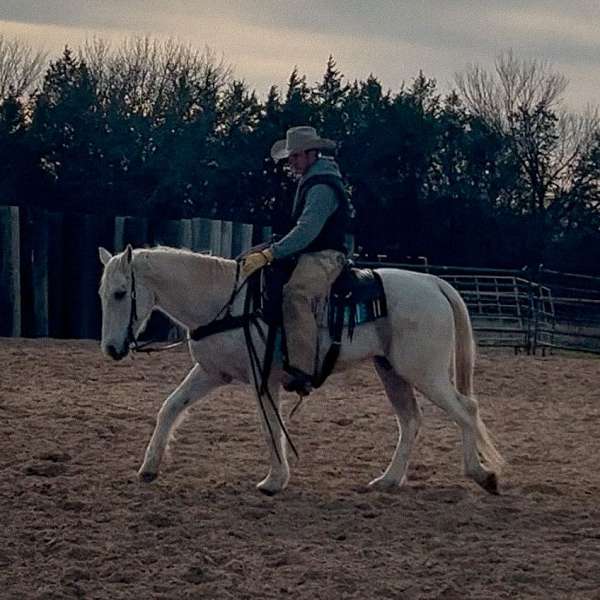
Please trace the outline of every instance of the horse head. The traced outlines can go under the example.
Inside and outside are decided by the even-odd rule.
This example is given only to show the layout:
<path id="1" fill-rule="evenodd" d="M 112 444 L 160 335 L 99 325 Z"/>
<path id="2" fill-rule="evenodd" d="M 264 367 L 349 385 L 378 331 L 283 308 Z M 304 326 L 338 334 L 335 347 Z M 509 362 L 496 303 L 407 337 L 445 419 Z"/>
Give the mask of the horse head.
<path id="1" fill-rule="evenodd" d="M 113 255 L 103 247 L 99 247 L 99 256 L 104 268 L 99 291 L 102 309 L 102 331 L 101 348 L 105 354 L 116 360 L 120 360 L 128 354 L 130 347 L 145 326 L 155 305 L 154 293 L 146 287 L 141 277 L 137 277 L 134 269 L 133 250 L 130 244 L 122 253 Z"/>

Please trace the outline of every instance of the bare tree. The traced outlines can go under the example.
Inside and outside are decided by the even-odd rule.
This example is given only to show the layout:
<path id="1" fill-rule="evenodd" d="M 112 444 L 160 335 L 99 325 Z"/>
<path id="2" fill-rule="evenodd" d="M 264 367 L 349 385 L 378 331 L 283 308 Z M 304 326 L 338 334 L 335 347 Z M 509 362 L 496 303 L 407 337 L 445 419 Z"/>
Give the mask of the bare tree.
<path id="1" fill-rule="evenodd" d="M 456 74 L 455 81 L 467 108 L 475 115 L 481 118 L 500 133 L 506 133 L 510 131 L 514 117 L 518 111 L 531 111 L 539 108 L 549 111 L 558 108 L 569 82 L 564 76 L 553 71 L 547 62 L 535 60 L 518 60 L 511 50 L 496 57 L 493 73 L 476 64 L 469 65 L 463 73 Z"/>
<path id="2" fill-rule="evenodd" d="M 107 42 L 100 39 L 95 39 L 86 43 L 80 50 L 81 57 L 85 60 L 92 74 L 98 82 L 101 93 L 119 101 L 129 113 L 147 116 L 158 116 L 176 101 L 178 93 L 183 83 L 200 90 L 207 88 L 221 89 L 231 78 L 231 69 L 222 59 L 218 60 L 214 52 L 207 48 L 202 51 L 172 39 L 161 41 L 146 36 L 128 38 L 113 50 Z"/>
<path id="3" fill-rule="evenodd" d="M 486 123 L 492 130 L 505 137 L 514 156 L 521 169 L 523 180 L 527 187 L 527 211 L 534 213 L 543 213 L 562 190 L 569 187 L 573 173 L 582 155 L 588 151 L 599 126 L 598 110 L 589 110 L 582 115 L 570 114 L 564 107 L 562 98 L 569 82 L 564 76 L 556 72 L 544 61 L 518 59 L 509 51 L 498 56 L 492 73 L 477 65 L 469 65 L 465 71 L 456 75 L 455 80 L 459 91 L 466 106 L 472 114 Z"/>
<path id="4" fill-rule="evenodd" d="M 41 50 L 34 51 L 33 49 L 17 39 L 9 39 L 0 33 L 0 99 L 5 97 L 10 93 L 20 96 L 28 92 L 39 78 L 42 73 L 46 63 L 46 53 Z"/>

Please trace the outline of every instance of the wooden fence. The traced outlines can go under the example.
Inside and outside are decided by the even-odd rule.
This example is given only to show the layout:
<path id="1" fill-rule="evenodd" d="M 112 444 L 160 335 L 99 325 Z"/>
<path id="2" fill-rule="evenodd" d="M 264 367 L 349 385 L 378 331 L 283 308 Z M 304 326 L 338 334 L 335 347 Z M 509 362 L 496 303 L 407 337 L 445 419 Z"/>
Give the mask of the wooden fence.
<path id="1" fill-rule="evenodd" d="M 254 244 L 270 237 L 270 227 L 256 228 L 252 225 L 200 218 L 152 221 L 142 218 L 53 213 L 33 208 L 4 207 L 0 211 L 0 336 L 12 336 L 99 339 L 101 323 L 101 310 L 97 291 L 102 269 L 98 256 L 98 246 L 104 246 L 112 252 L 122 251 L 129 242 L 135 247 L 160 244 L 207 252 L 226 257 L 234 257 Z"/>
<path id="2" fill-rule="evenodd" d="M 122 217 L 112 218 L 92 215 L 51 213 L 36 208 L 0 207 L 0 336 L 12 336 L 98 339 L 100 335 L 101 311 L 97 291 L 102 269 L 98 256 L 98 245 L 118 253 L 129 243 L 136 247 L 160 244 L 207 252 L 226 257 L 234 257 L 251 246 L 272 237 L 270 228 L 201 218 L 152 221 L 144 218 Z M 540 268 L 533 270 L 499 270 L 441 266 L 387 263 L 381 255 L 376 262 L 359 262 L 360 266 L 397 267 L 433 273 L 445 279 L 459 291 L 467 303 L 479 345 L 507 346 L 530 353 L 560 348 L 600 353 L 600 278 L 559 273 Z M 166 319 L 157 313 L 153 320 L 159 324 L 150 333 L 168 330 Z"/>

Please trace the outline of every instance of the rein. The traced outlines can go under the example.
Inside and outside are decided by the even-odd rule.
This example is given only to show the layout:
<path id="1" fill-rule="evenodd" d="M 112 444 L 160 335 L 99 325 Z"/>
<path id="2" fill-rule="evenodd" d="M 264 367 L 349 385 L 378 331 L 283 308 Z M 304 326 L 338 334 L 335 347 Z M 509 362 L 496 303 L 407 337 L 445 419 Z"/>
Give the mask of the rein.
<path id="1" fill-rule="evenodd" d="M 247 284 L 248 277 L 242 284 L 238 286 L 240 276 L 241 262 L 236 259 L 236 271 L 233 289 L 228 300 L 215 316 L 208 324 L 197 327 L 190 331 L 190 338 L 196 342 L 206 337 L 229 330 L 243 327 L 250 317 L 245 314 L 238 316 L 232 316 L 231 311 L 235 300 L 238 295 Z M 220 318 L 224 312 L 224 316 Z"/>
<path id="2" fill-rule="evenodd" d="M 228 300 L 209 323 L 189 331 L 189 335 L 192 340 L 197 341 L 215 334 L 235 329 L 243 328 L 252 373 L 252 377 L 260 408 L 269 432 L 273 449 L 279 461 L 283 461 L 277 449 L 272 429 L 267 414 L 267 409 L 265 405 L 265 396 L 273 412 L 293 453 L 299 458 L 298 451 L 293 443 L 269 389 L 268 384 L 275 344 L 276 328 L 271 326 L 266 337 L 259 322 L 258 314 L 250 312 L 251 294 L 247 294 L 243 314 L 236 316 L 231 315 L 233 304 L 237 296 L 247 284 L 250 278 L 246 278 L 242 284 L 238 286 L 241 269 L 241 261 L 236 259 L 236 272 L 233 288 Z M 157 341 L 151 340 L 142 343 L 138 342 L 134 333 L 134 323 L 138 320 L 137 307 L 137 296 L 134 271 L 132 266 L 131 275 L 131 303 L 130 316 L 127 331 L 127 341 L 132 353 L 140 352 L 147 353 L 163 351 L 178 347 L 187 340 L 181 339 L 166 346 L 156 347 L 146 347 Z M 266 346 L 266 352 L 263 361 L 261 361 L 252 337 L 251 327 L 253 324 Z"/>

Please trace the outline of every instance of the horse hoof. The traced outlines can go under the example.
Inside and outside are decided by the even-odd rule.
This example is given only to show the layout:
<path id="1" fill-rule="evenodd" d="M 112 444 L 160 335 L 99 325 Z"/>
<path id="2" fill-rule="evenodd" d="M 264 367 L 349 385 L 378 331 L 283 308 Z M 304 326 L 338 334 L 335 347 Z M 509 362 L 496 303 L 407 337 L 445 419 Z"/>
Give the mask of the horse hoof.
<path id="1" fill-rule="evenodd" d="M 139 475 L 140 480 L 144 482 L 145 483 L 150 483 L 154 481 L 157 477 L 158 474 L 156 473 L 146 471 L 144 472 L 140 472 Z"/>
<path id="2" fill-rule="evenodd" d="M 403 477 L 400 481 L 387 479 L 383 478 L 377 478 L 371 481 L 368 485 L 369 489 L 379 491 L 385 492 L 389 492 L 397 490 L 401 487 L 406 483 L 406 477 Z"/>
<path id="3" fill-rule="evenodd" d="M 280 483 L 282 482 L 264 480 L 257 484 L 257 489 L 263 494 L 270 497 L 274 496 L 282 491 L 286 486 L 288 482 Z"/>
<path id="4" fill-rule="evenodd" d="M 484 490 L 493 495 L 499 495 L 498 480 L 496 474 L 492 472 L 480 483 L 481 486 Z"/>

